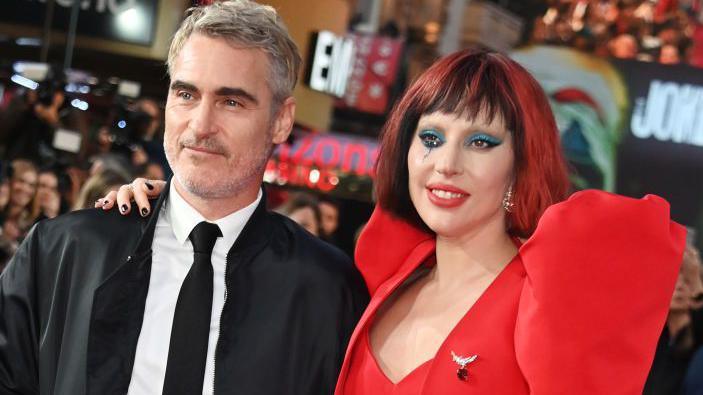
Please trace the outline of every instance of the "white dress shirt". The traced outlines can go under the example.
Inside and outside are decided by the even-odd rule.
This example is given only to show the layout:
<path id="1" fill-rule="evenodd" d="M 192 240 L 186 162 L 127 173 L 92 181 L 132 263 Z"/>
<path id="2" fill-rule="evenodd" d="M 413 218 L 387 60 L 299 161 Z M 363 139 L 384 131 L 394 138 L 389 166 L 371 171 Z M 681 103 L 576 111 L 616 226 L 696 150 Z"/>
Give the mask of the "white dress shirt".
<path id="1" fill-rule="evenodd" d="M 193 247 L 188 237 L 193 228 L 206 219 L 184 200 L 174 187 L 175 179 L 171 182 L 169 195 L 160 212 L 156 225 L 152 246 L 152 259 L 150 279 L 142 326 L 138 341 L 132 374 L 128 392 L 131 395 L 157 395 L 162 393 L 165 376 L 173 319 L 180 288 L 193 262 Z M 218 238 L 214 246 L 211 258 L 214 274 L 213 297 L 205 374 L 202 394 L 209 395 L 213 394 L 214 380 L 214 364 L 215 350 L 219 334 L 220 316 L 225 302 L 225 267 L 227 254 L 256 208 L 262 197 L 261 189 L 256 200 L 246 207 L 214 222 L 221 230 L 223 237 Z"/>

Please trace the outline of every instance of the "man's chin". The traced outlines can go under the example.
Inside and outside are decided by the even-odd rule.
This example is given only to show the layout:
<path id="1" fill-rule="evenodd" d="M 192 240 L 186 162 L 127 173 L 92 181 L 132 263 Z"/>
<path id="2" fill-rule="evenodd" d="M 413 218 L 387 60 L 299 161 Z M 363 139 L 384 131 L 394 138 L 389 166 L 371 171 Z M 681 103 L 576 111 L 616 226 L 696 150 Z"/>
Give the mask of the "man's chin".
<path id="1" fill-rule="evenodd" d="M 210 198 L 210 199 L 223 197 L 225 193 L 224 188 L 221 186 L 210 183 L 202 182 L 202 180 L 182 180 L 185 181 L 182 183 L 184 188 L 189 193 L 195 196 L 202 198 Z"/>
<path id="2" fill-rule="evenodd" d="M 203 174 L 195 175 L 190 174 L 185 176 L 176 174 L 175 177 L 182 188 L 185 192 L 195 197 L 203 199 L 218 199 L 230 197 L 235 193 L 234 189 L 231 184 L 222 182 L 222 180 L 205 180 Z"/>

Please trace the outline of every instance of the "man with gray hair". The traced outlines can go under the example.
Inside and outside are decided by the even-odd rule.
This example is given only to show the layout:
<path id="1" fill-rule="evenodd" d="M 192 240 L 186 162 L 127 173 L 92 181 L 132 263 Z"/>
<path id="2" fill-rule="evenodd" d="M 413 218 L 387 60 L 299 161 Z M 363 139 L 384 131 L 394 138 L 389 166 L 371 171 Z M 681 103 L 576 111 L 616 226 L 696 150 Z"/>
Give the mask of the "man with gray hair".
<path id="1" fill-rule="evenodd" d="M 167 59 L 171 79 L 165 114 L 165 151 L 174 176 L 154 205 L 154 216 L 145 204 L 119 207 L 121 212 L 84 210 L 39 223 L 28 236 L 0 279 L 0 393 L 5 394 L 332 394 L 348 339 L 368 299 L 365 285 L 350 260 L 339 251 L 310 235 L 290 220 L 266 210 L 262 182 L 265 165 L 274 145 L 285 141 L 293 126 L 295 102 L 292 96 L 300 65 L 300 55 L 274 9 L 246 0 L 220 2 L 191 10 L 173 39 Z"/>

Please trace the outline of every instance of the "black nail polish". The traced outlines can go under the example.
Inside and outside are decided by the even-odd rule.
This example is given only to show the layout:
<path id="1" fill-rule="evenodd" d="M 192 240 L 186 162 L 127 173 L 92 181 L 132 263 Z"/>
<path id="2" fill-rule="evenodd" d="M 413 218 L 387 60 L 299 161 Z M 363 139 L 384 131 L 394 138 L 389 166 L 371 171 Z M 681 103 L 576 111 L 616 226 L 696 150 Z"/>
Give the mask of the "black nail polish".
<path id="1" fill-rule="evenodd" d="M 128 208 L 127 205 L 123 205 L 120 207 L 120 211 L 123 213 L 125 213 L 126 212 Z"/>
<path id="2" fill-rule="evenodd" d="M 151 183 L 145 182 L 146 187 L 150 190 L 153 190 L 154 188 L 154 187 Z"/>
<path id="3" fill-rule="evenodd" d="M 147 208 L 142 208 L 141 210 L 141 214 L 144 218 L 145 217 L 148 215 L 149 211 Z"/>

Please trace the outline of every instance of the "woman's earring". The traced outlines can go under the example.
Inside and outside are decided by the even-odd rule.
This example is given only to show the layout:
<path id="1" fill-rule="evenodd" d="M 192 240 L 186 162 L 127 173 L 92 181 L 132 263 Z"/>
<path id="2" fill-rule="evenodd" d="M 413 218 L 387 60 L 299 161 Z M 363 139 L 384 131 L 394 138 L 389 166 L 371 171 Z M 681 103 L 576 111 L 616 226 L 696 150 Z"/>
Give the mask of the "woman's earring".
<path id="1" fill-rule="evenodd" d="M 516 205 L 513 202 L 513 196 L 512 185 L 511 185 L 506 192 L 503 199 L 502 204 L 503 207 L 506 212 L 511 213 Z"/>

